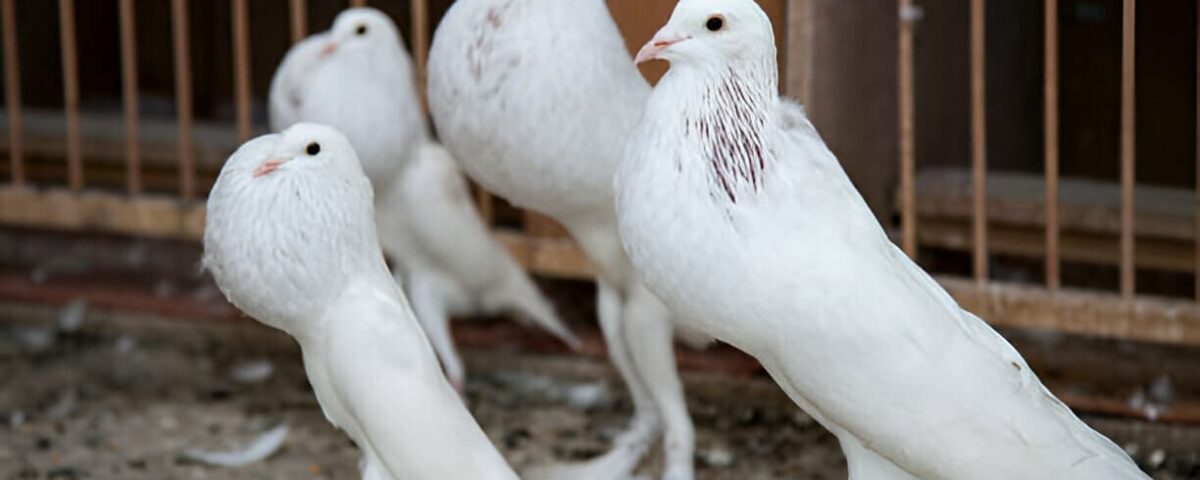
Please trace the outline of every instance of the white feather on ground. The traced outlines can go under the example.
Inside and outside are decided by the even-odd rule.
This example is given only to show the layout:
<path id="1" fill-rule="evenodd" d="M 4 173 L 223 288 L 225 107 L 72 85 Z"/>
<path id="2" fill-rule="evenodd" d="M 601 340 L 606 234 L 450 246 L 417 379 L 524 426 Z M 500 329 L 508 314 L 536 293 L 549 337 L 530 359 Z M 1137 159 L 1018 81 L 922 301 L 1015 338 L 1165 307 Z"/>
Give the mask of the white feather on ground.
<path id="1" fill-rule="evenodd" d="M 214 466 L 225 467 L 241 467 L 265 460 L 276 453 L 283 446 L 290 431 L 289 425 L 281 424 L 256 437 L 243 448 L 225 451 L 213 451 L 195 448 L 184 451 L 183 456 L 194 461 Z"/>

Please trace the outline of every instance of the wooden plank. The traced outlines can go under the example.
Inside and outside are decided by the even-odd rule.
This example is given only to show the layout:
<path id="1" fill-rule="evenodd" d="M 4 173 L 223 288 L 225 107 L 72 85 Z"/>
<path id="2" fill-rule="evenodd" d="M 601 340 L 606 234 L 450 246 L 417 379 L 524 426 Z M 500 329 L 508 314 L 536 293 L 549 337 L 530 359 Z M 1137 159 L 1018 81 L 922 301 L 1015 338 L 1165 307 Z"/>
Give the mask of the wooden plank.
<path id="1" fill-rule="evenodd" d="M 186 143 L 191 166 L 210 169 L 219 168 L 227 157 L 238 145 L 236 127 L 225 122 L 207 121 L 198 122 L 188 121 L 190 128 L 185 131 L 180 130 L 181 118 L 172 119 L 149 117 L 139 119 L 140 156 L 142 166 L 160 168 L 181 166 L 181 144 Z M 80 112 L 80 145 L 88 154 L 89 168 L 98 169 L 106 164 L 113 168 L 123 166 L 126 153 L 125 136 L 122 114 L 114 112 Z M 36 109 L 25 109 L 21 112 L 23 133 L 22 148 L 29 156 L 59 159 L 66 158 L 66 145 L 62 129 L 65 116 L 63 111 Z M 9 138 L 0 135 L 0 151 L 9 150 L 11 145 Z M 0 115 L 0 131 L 11 126 L 4 115 Z M 176 100 L 182 102 L 186 97 Z"/>
<path id="2" fill-rule="evenodd" d="M 24 160 L 22 144 L 23 136 L 22 130 L 19 55 L 17 45 L 17 38 L 14 0 L 0 0 L 0 14 L 2 18 L 4 33 L 3 39 L 6 91 L 6 104 L 8 116 L 8 149 L 12 184 L 19 187 L 25 183 Z"/>
<path id="3" fill-rule="evenodd" d="M 959 278 L 939 277 L 938 281 L 950 292 L 963 307 L 994 325 L 1051 330 L 1084 335 L 1171 344 L 1200 345 L 1200 306 L 1189 300 L 1175 300 L 1147 297 L 1131 299 L 1109 294 L 1083 291 L 1064 288 L 1055 293 L 1039 287 L 995 282 L 981 288 L 974 282 Z"/>
<path id="4" fill-rule="evenodd" d="M 1134 263 L 1140 268 L 1183 273 L 1190 273 L 1193 266 L 1193 243 L 1157 238 L 1137 238 L 1137 251 Z M 1061 258 L 1067 261 L 1114 266 L 1119 266 L 1119 236 L 1068 231 L 1061 235 L 1060 250 Z M 1002 224 L 992 224 L 989 229 L 989 243 L 993 253 L 1038 260 L 1046 255 L 1043 230 L 1040 226 L 1033 227 Z M 966 252 L 971 250 L 971 223 L 967 220 L 936 218 L 921 218 L 922 228 L 918 239 L 923 246 Z"/>
<path id="5" fill-rule="evenodd" d="M 900 170 L 899 195 L 901 230 L 901 246 L 908 256 L 915 259 L 917 255 L 917 225 L 915 173 L 915 105 L 914 62 L 912 22 L 907 18 L 907 12 L 913 8 L 912 0 L 898 0 L 899 44 L 898 58 L 899 78 L 899 110 Z"/>
<path id="6" fill-rule="evenodd" d="M 130 194 L 139 194 L 142 189 L 141 167 L 138 130 L 139 125 L 136 30 L 134 0 L 120 0 L 119 5 L 122 87 L 123 107 L 125 119 L 125 150 L 127 174 L 127 189 Z"/>
<path id="7" fill-rule="evenodd" d="M 974 278 L 981 286 L 988 280 L 988 272 L 987 220 L 986 199 L 986 153 L 987 145 L 986 122 L 986 30 L 985 17 L 986 7 L 985 0 L 971 0 L 970 16 L 971 86 L 971 130 L 973 194 L 972 200 L 973 244 L 972 253 Z"/>
<path id="8" fill-rule="evenodd" d="M 133 197 L 95 191 L 78 192 L 61 189 L 38 190 L 30 189 L 0 188 L 0 224 L 74 231 L 93 231 L 117 233 L 158 238 L 197 239 L 201 237 L 204 221 L 203 206 L 182 201 L 174 197 L 144 195 Z"/>
<path id="9" fill-rule="evenodd" d="M 1134 262 L 1134 230 L 1135 226 L 1134 203 L 1135 161 L 1135 0 L 1124 0 L 1123 9 L 1121 86 L 1121 244 L 1120 285 L 1122 296 L 1127 299 L 1132 299 L 1136 290 L 1136 274 Z"/>
<path id="10" fill-rule="evenodd" d="M 501 231 L 496 233 L 497 238 L 504 244 L 521 265 L 535 273 L 555 277 L 577 279 L 593 279 L 595 273 L 589 262 L 570 238 L 540 238 L 509 231 Z"/>
<path id="11" fill-rule="evenodd" d="M 1120 187 L 1117 183 L 1076 178 L 1064 178 L 1059 180 L 1059 221 L 1061 230 L 1116 235 L 1120 233 L 1121 197 Z M 1138 184 L 1136 188 L 1137 203 L 1133 213 L 1139 218 L 1134 230 L 1137 237 L 1153 237 L 1192 242 L 1196 234 L 1193 222 L 1196 209 L 1192 190 Z M 1009 172 L 990 172 L 987 181 L 989 223 L 1044 227 L 1044 179 L 1038 175 Z M 924 169 L 917 178 L 916 192 L 919 218 L 942 218 L 969 219 L 972 212 L 970 204 L 972 186 L 970 173 L 962 169 Z"/>
<path id="12" fill-rule="evenodd" d="M 179 164 L 179 187 L 180 195 L 185 201 L 195 198 L 195 170 L 192 141 L 193 129 L 193 107 L 188 18 L 188 0 L 172 0 L 172 20 L 177 129 L 178 140 L 177 145 Z"/>
<path id="13" fill-rule="evenodd" d="M 68 185 L 75 190 L 83 189 L 84 183 L 82 152 L 79 139 L 79 105 L 80 99 L 75 20 L 74 15 L 74 0 L 59 0 L 59 19 L 63 84 L 64 111 L 66 112 L 67 159 L 68 169 Z"/>
<path id="14" fill-rule="evenodd" d="M 251 77 L 249 33 L 247 5 L 247 0 L 231 0 L 231 19 L 233 43 L 235 103 L 236 121 L 239 141 L 244 142 L 250 139 L 251 133 Z"/>
<path id="15" fill-rule="evenodd" d="M 1044 25 L 1044 162 L 1045 188 L 1045 239 L 1046 245 L 1045 268 L 1045 278 L 1047 287 L 1052 291 L 1057 290 L 1061 285 L 1058 212 L 1059 152 L 1058 71 L 1058 0 L 1045 0 Z"/>

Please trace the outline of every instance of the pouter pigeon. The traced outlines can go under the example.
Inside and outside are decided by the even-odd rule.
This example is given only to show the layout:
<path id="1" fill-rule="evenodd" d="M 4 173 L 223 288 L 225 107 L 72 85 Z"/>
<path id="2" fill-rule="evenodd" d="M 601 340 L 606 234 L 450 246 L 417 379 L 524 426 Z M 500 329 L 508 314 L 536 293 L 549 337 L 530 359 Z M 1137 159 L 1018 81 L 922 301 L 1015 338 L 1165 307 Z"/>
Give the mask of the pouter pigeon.
<path id="1" fill-rule="evenodd" d="M 615 448 L 598 462 L 582 468 L 593 473 L 597 465 L 630 463 L 611 460 L 622 457 L 636 461 L 645 444 L 660 438 L 665 427 L 665 479 L 692 480 L 694 434 L 672 352 L 673 330 L 669 311 L 643 285 L 627 260 L 618 239 L 611 182 L 625 145 L 651 89 L 634 66 L 603 0 L 458 0 L 447 11 L 433 39 L 428 68 L 429 105 L 441 139 L 475 181 L 518 206 L 549 215 L 565 226 L 598 272 L 598 318 L 613 361 L 632 394 L 636 413 L 629 429 L 615 441 Z M 587 474 L 562 472 L 563 477 L 583 478 Z"/>
<path id="2" fill-rule="evenodd" d="M 255 138 L 241 147 L 227 161 L 208 199 L 203 262 L 226 297 L 243 312 L 294 337 L 301 347 L 305 370 L 327 420 L 346 432 L 364 452 L 363 478 L 374 480 L 514 480 L 518 478 L 478 426 L 440 370 L 433 352 L 401 291 L 385 266 L 374 225 L 372 189 L 347 138 L 330 127 L 301 123 L 279 133 Z"/>
<path id="3" fill-rule="evenodd" d="M 465 370 L 448 330 L 448 316 L 510 313 L 549 332 L 573 347 L 579 344 L 525 272 L 491 234 L 469 200 L 469 191 L 451 157 L 430 139 L 415 87 L 411 61 L 393 22 L 382 12 L 369 8 L 352 8 L 338 15 L 330 32 L 316 34 L 293 47 L 277 70 L 270 93 L 272 128 L 279 130 L 299 121 L 317 122 L 337 127 L 351 139 L 376 190 L 376 219 L 384 252 L 396 263 L 396 278 L 404 287 L 454 386 L 461 388 Z"/>
<path id="4" fill-rule="evenodd" d="M 770 20 L 752 0 L 680 0 L 670 20 L 640 52 L 636 61 L 668 60 L 672 67 L 654 90 L 616 179 L 620 231 L 629 256 L 652 290 L 697 327 L 755 356 L 795 403 L 835 434 L 846 454 L 852 480 L 969 479 L 987 480 L 1148 479 L 1121 449 L 1081 421 L 1044 387 L 1017 351 L 980 319 L 961 309 L 939 285 L 890 241 L 840 166 L 798 106 L 777 96 L 776 50 Z"/>

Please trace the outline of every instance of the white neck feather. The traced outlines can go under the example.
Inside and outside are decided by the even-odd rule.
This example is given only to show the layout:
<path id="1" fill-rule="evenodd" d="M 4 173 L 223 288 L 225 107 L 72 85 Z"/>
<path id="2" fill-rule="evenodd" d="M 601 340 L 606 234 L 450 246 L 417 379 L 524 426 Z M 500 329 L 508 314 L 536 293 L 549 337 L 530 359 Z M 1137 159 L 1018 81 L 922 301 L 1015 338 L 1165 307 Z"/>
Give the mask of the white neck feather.
<path id="1" fill-rule="evenodd" d="M 737 62 L 733 66 L 711 67 L 692 65 L 672 68 L 656 88 L 647 108 L 647 120 L 681 129 L 684 141 L 691 143 L 703 165 L 688 166 L 705 168 L 713 195 L 735 204 L 740 197 L 760 189 L 774 159 L 769 132 L 778 100 L 776 67 L 773 56 L 765 56 L 758 62 Z"/>

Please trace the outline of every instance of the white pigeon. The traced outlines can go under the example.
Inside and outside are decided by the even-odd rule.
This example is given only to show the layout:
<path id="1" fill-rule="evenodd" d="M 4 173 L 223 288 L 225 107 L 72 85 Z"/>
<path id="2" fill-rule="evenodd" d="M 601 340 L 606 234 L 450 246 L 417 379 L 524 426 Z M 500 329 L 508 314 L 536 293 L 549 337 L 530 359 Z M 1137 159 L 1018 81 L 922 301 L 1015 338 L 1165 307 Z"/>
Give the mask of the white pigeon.
<path id="1" fill-rule="evenodd" d="M 665 479 L 692 480 L 694 435 L 675 364 L 670 313 L 642 284 L 622 250 L 618 236 L 611 183 L 629 133 L 633 130 L 651 88 L 635 67 L 603 0 L 458 0 L 446 13 L 433 38 L 428 67 L 429 105 L 441 139 L 473 179 L 515 205 L 549 215 L 565 226 L 597 271 L 599 320 L 611 357 L 631 393 L 636 411 L 630 428 L 615 441 L 615 448 L 592 467 L 620 456 L 641 455 L 639 445 L 665 438 Z M 582 473 L 561 473 L 565 476 L 583 477 Z"/>
<path id="2" fill-rule="evenodd" d="M 578 343 L 525 272 L 491 234 L 470 201 L 469 190 L 451 158 L 430 139 L 414 84 L 411 61 L 393 22 L 382 12 L 369 8 L 352 8 L 337 16 L 331 31 L 314 35 L 293 47 L 275 73 L 270 94 L 271 124 L 276 131 L 300 121 L 324 123 L 344 131 L 360 154 L 365 170 L 377 192 L 377 222 L 384 251 L 396 264 L 396 278 L 404 287 L 453 384 L 461 390 L 465 370 L 451 338 L 448 323 L 449 315 L 499 314 L 508 313 L 544 329 L 576 348 Z"/>
<path id="3" fill-rule="evenodd" d="M 641 51 L 636 60 L 665 59 L 672 65 L 651 96 L 616 180 L 621 234 L 629 255 L 652 289 L 699 328 L 755 356 L 796 403 L 837 436 L 846 454 L 852 480 L 965 479 L 993 480 L 1147 479 L 1121 449 L 1086 425 L 1044 387 L 1017 351 L 983 321 L 966 311 L 891 242 L 799 106 L 777 97 L 776 53 L 770 20 L 752 0 L 681 0 L 669 21 Z"/>
<path id="4" fill-rule="evenodd" d="M 243 312 L 294 337 L 301 347 L 305 369 L 326 419 L 346 432 L 364 452 L 364 480 L 514 480 L 518 478 L 478 426 L 440 370 L 432 350 L 399 287 L 393 281 L 383 259 L 374 225 L 372 189 L 347 138 L 330 127 L 301 123 L 280 133 L 262 136 L 243 144 L 227 161 L 209 197 L 204 238 L 204 264 L 225 296 Z"/>

